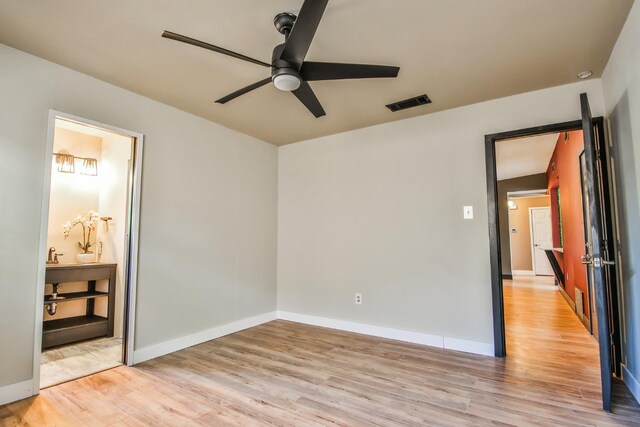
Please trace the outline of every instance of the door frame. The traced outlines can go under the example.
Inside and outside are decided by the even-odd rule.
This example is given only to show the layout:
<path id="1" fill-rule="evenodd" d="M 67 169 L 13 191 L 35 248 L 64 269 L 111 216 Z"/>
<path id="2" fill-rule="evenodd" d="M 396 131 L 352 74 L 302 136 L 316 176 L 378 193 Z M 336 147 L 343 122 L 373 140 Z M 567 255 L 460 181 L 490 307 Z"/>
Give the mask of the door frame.
<path id="1" fill-rule="evenodd" d="M 124 287 L 125 291 L 123 321 L 123 360 L 126 365 L 134 365 L 135 313 L 137 290 L 138 256 L 140 219 L 141 182 L 142 174 L 144 134 L 120 128 L 96 121 L 55 110 L 49 109 L 47 136 L 45 144 L 44 178 L 43 180 L 40 233 L 36 290 L 34 347 L 33 362 L 33 385 L 32 394 L 37 395 L 40 391 L 40 370 L 42 346 L 44 300 L 42 296 L 45 288 L 46 258 L 48 226 L 50 199 L 53 147 L 56 119 L 61 119 L 123 135 L 132 138 L 132 160 L 128 180 L 127 222 L 125 238 L 126 246 L 124 254 L 125 263 L 123 267 Z"/>
<path id="2" fill-rule="evenodd" d="M 500 242 L 499 217 L 498 219 L 499 203 L 497 185 L 496 152 L 496 142 L 501 140 L 538 135 L 548 133 L 555 133 L 578 130 L 582 130 L 582 120 L 577 120 L 539 126 L 503 132 L 485 135 L 485 157 L 487 185 L 488 220 L 489 227 L 490 249 L 491 282 L 492 294 L 493 328 L 494 336 L 494 351 L 496 357 L 503 357 L 507 356 L 504 310 L 501 263 L 502 256 Z M 603 129 L 604 121 L 602 117 L 593 118 L 593 122 Z"/>
<path id="3" fill-rule="evenodd" d="M 535 247 L 534 238 L 533 215 L 533 211 L 537 209 L 543 209 L 551 211 L 550 206 L 540 206 L 536 207 L 530 207 L 528 213 L 529 217 L 530 235 L 530 240 L 532 263 L 532 269 L 535 277 L 538 275 L 536 269 L 536 262 Z M 551 266 L 548 267 L 551 268 Z M 552 275 L 553 277 L 553 272 Z"/>

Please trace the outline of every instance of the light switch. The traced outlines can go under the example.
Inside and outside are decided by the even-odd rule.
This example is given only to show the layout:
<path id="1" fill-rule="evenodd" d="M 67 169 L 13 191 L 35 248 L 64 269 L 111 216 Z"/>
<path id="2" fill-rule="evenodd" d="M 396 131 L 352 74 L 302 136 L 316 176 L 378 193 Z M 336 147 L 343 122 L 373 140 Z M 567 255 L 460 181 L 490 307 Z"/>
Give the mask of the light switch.
<path id="1" fill-rule="evenodd" d="M 473 206 L 464 206 L 464 219 L 473 219 Z"/>

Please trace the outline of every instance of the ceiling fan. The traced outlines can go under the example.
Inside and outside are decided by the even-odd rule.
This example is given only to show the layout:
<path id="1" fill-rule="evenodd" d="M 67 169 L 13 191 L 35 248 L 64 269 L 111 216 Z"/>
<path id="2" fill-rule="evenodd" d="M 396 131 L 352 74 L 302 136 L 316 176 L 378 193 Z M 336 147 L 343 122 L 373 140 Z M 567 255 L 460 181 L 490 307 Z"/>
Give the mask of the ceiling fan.
<path id="1" fill-rule="evenodd" d="M 316 118 L 326 115 L 322 106 L 308 83 L 310 81 L 373 78 L 385 78 L 398 77 L 399 67 L 373 65 L 336 63 L 312 62 L 304 60 L 329 0 L 305 0 L 298 16 L 290 13 L 280 13 L 274 19 L 275 28 L 285 36 L 285 42 L 274 47 L 271 64 L 201 41 L 168 31 L 163 32 L 162 37 L 193 45 L 272 69 L 271 76 L 236 91 L 217 100 L 217 103 L 224 104 L 238 97 L 272 82 L 276 88 L 293 93 Z"/>

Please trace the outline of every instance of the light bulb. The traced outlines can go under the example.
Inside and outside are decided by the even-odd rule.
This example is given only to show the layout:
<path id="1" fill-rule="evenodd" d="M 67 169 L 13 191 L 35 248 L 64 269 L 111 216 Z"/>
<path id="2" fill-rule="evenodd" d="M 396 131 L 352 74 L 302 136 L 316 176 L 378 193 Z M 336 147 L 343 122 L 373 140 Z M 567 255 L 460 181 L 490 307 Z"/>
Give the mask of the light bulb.
<path id="1" fill-rule="evenodd" d="M 301 84 L 301 80 L 297 76 L 288 74 L 281 74 L 274 77 L 273 82 L 276 88 L 280 90 L 289 92 L 297 90 Z"/>

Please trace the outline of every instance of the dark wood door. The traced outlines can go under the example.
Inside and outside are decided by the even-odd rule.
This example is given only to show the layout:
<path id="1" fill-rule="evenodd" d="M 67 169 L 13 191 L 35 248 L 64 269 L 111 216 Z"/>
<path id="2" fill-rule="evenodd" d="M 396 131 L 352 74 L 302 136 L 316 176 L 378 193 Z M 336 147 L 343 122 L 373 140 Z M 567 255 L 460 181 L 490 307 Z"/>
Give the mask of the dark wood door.
<path id="1" fill-rule="evenodd" d="M 595 300 L 597 316 L 603 407 L 605 411 L 611 411 L 611 393 L 613 376 L 612 363 L 612 343 L 610 331 L 610 305 L 608 288 L 609 288 L 607 269 L 611 263 L 607 258 L 608 253 L 603 232 L 602 185 L 601 171 L 596 136 L 587 94 L 583 92 L 580 96 L 584 139 L 584 150 L 585 160 L 583 170 L 589 220 L 589 241 L 583 261 L 588 267 L 595 293 Z"/>

